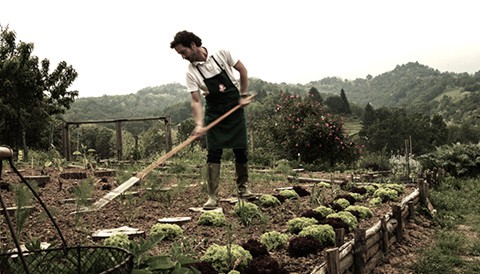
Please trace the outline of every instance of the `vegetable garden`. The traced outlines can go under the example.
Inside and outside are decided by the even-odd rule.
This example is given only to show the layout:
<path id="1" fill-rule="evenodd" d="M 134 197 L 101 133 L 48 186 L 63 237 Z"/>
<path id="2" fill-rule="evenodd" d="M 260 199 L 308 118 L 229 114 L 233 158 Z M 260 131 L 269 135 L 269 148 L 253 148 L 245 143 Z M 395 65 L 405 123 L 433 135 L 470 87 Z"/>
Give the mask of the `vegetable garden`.
<path id="1" fill-rule="evenodd" d="M 338 273 L 356 269 L 371 270 L 383 256 L 388 256 L 388 249 L 393 242 L 400 241 L 404 220 L 426 205 L 426 188 L 418 188 L 417 183 L 393 181 L 383 174 L 353 174 L 308 172 L 280 166 L 274 168 L 252 167 L 250 177 L 252 191 L 260 194 L 256 200 L 240 201 L 236 199 L 233 167 L 224 165 L 219 193 L 222 200 L 220 209 L 206 212 L 198 209 L 207 197 L 203 167 L 175 160 L 156 169 L 143 180 L 98 210 L 80 213 L 84 209 L 107 194 L 141 169 L 138 163 L 130 165 L 88 168 L 81 166 L 36 168 L 24 164 L 19 167 L 20 172 L 34 187 L 53 215 L 69 246 L 111 246 L 127 250 L 133 255 L 132 263 L 133 273 L 228 273 L 235 270 L 245 273 Z M 61 242 L 45 214 L 13 172 L 6 167 L 2 173 L 2 196 L 10 210 L 17 236 L 27 249 L 39 249 L 42 243 L 50 248 L 61 248 Z M 4 221 L 0 219 L 3 255 L 15 249 Z M 2 263 L 1 273 L 9 273 L 12 262 Z M 109 233 L 99 236 L 98 231 L 114 229 L 123 233 Z M 51 273 L 53 263 L 44 265 L 43 273 Z"/>

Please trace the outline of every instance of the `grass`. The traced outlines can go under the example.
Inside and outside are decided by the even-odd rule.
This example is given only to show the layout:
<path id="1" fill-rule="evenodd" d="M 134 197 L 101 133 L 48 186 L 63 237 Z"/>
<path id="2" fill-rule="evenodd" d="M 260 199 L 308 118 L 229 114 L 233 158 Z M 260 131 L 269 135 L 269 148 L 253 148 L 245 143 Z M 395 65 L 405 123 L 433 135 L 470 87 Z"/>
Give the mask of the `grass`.
<path id="1" fill-rule="evenodd" d="M 461 179 L 448 178 L 438 186 L 432 189 L 430 197 L 432 202 L 438 213 L 434 221 L 439 228 L 436 233 L 435 238 L 435 244 L 425 249 L 420 252 L 420 257 L 413 266 L 414 273 L 480 273 L 480 207 L 479 203 L 480 191 L 480 178 L 474 179 Z"/>

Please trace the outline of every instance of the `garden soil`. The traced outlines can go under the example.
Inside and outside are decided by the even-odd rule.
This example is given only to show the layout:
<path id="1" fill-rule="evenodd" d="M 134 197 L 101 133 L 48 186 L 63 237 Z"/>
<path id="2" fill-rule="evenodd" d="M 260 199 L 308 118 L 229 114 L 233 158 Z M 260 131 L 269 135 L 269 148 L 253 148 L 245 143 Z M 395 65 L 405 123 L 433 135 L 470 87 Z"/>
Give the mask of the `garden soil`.
<path id="1" fill-rule="evenodd" d="M 144 182 L 140 182 L 129 190 L 129 195 L 121 195 L 96 212 L 74 214 L 79 206 L 67 200 L 75 197 L 75 188 L 85 179 L 61 178 L 59 170 L 47 169 L 36 169 L 19 167 L 20 172 L 24 177 L 44 175 L 49 177 L 49 182 L 45 185 L 36 187 L 41 198 L 53 215 L 69 246 L 82 246 L 99 245 L 103 242 L 91 236 L 95 231 L 126 226 L 144 231 L 144 236 L 148 237 L 150 228 L 162 218 L 181 217 L 190 217 L 192 221 L 182 224 L 183 238 L 175 242 L 182 244 L 184 254 L 199 258 L 211 244 L 225 245 L 229 243 L 243 244 L 250 239 L 259 240 L 263 233 L 271 231 L 287 232 L 287 221 L 295 217 L 299 217 L 307 210 L 318 206 L 318 201 L 325 203 L 331 202 L 336 195 L 340 194 L 338 187 L 323 189 L 320 195 L 308 195 L 295 200 L 287 200 L 278 207 L 261 209 L 265 219 L 253 221 L 250 225 L 244 225 L 234 213 L 234 203 L 224 202 L 219 203 L 230 225 L 223 227 L 202 226 L 197 224 L 201 212 L 192 211 L 191 207 L 200 207 L 206 200 L 206 186 L 202 183 L 201 168 L 189 175 L 181 174 L 163 174 L 157 171 Z M 429 218 L 419 215 L 407 221 L 404 241 L 391 247 L 390 254 L 374 271 L 374 273 L 412 273 L 411 266 L 418 259 L 419 251 L 432 243 L 434 228 Z M 28 242 L 34 239 L 56 244 L 60 242 L 58 235 L 38 203 L 34 201 L 35 209 L 27 220 L 19 237 L 22 242 Z M 314 254 L 298 258 L 291 257 L 285 249 L 269 253 L 290 273 L 309 273 L 323 261 L 325 249 Z M 263 170 L 251 170 L 251 188 L 255 193 L 278 194 L 278 188 L 297 185 L 309 191 L 313 190 L 311 183 L 290 182 L 284 179 L 265 181 L 261 179 Z M 120 174 L 114 171 L 94 178 L 95 184 L 91 197 L 96 201 L 135 174 Z M 4 165 L 1 181 L 1 194 L 8 207 L 15 205 L 14 185 L 21 183 L 17 175 Z M 222 198 L 234 197 L 233 167 L 222 167 L 222 180 L 218 194 Z M 359 227 L 369 229 L 391 210 L 391 201 L 372 209 L 374 216 L 359 223 Z M 12 247 L 10 234 L 4 218 L 0 218 L 0 249 L 4 250 Z M 151 254 L 170 253 L 173 242 L 164 241 L 151 250 Z M 93 170 L 86 171 L 78 166 L 64 169 L 63 173 L 86 173 L 93 178 Z M 311 173 L 298 173 L 301 177 L 308 176 L 312 178 L 332 178 L 333 174 Z M 399 201 L 414 190 L 414 186 L 407 186 Z M 346 237 L 346 241 L 352 239 L 354 233 L 350 232 Z M 342 178 L 343 174 L 334 174 L 335 178 Z"/>

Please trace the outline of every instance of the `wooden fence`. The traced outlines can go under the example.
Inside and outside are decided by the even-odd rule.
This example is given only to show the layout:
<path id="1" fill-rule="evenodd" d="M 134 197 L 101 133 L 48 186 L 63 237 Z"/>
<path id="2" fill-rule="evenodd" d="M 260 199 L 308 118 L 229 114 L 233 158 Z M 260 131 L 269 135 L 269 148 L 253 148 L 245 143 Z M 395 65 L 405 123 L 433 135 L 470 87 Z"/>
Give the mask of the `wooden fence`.
<path id="1" fill-rule="evenodd" d="M 326 250 L 325 261 L 314 269 L 310 274 L 331 274 L 354 273 L 370 273 L 383 259 L 388 257 L 390 248 L 394 243 L 403 241 L 403 237 L 406 221 L 414 216 L 417 208 L 420 206 L 428 209 L 432 215 L 436 213 L 428 199 L 429 182 L 423 179 L 418 179 L 416 189 L 399 203 L 392 205 L 392 209 L 375 224 L 368 229 L 360 228 L 355 230 L 353 239 L 345 243 L 343 241 L 344 229 L 336 229 L 336 247 Z M 434 175 L 427 176 L 427 179 L 434 178 L 439 179 L 438 173 L 434 173 Z"/>

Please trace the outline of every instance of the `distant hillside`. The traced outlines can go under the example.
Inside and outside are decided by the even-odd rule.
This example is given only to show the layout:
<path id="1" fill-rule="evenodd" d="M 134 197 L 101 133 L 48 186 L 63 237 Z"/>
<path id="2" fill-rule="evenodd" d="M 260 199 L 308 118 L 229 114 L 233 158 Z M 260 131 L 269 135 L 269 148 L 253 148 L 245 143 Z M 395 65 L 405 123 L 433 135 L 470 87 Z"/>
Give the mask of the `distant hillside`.
<path id="1" fill-rule="evenodd" d="M 402 65 L 397 65 L 392 71 L 386 72 L 375 77 L 368 76 L 364 79 L 347 80 L 336 77 L 329 77 L 306 84 L 269 83 L 257 78 L 250 78 L 250 90 L 255 93 L 274 94 L 284 91 L 294 94 L 305 95 L 311 87 L 316 87 L 324 99 L 329 96 L 340 94 L 340 90 L 344 89 L 349 102 L 363 108 L 369 103 L 376 109 L 382 107 L 403 107 L 431 115 L 437 113 L 442 114 L 449 123 L 461 123 L 468 119 L 475 125 L 480 125 L 480 107 L 480 70 L 474 74 L 442 72 L 416 62 L 412 62 Z M 172 122 L 177 123 L 191 116 L 189 101 L 190 97 L 185 91 L 185 87 L 177 83 L 153 87 L 147 87 L 133 94 L 126 95 L 85 98 L 79 98 L 73 103 L 72 107 L 64 116 L 65 120 L 72 121 L 96 119 L 105 119 L 169 115 L 173 117 Z"/>
<path id="2" fill-rule="evenodd" d="M 153 116 L 165 116 L 164 109 L 167 107 L 190 99 L 190 96 L 185 92 L 185 87 L 177 83 L 159 86 L 143 88 L 134 94 L 109 96 L 80 98 L 76 99 L 71 108 L 64 114 L 64 119 L 68 121 L 90 120 L 109 119 L 138 117 Z"/>

